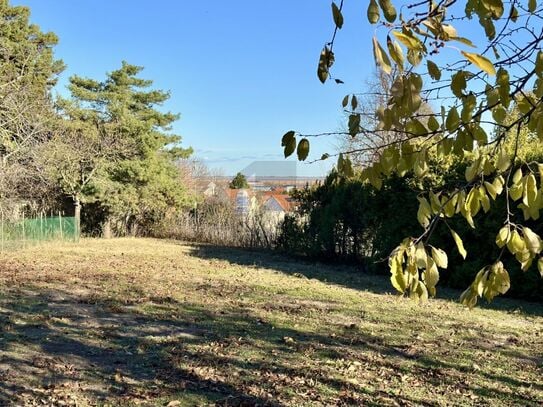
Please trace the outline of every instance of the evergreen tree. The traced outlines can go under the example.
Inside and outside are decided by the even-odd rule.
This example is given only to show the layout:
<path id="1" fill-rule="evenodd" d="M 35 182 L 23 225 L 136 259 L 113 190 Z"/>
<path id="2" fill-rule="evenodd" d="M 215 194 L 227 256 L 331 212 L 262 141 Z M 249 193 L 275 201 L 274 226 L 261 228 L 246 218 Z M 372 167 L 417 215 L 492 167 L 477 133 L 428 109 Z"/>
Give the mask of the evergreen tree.
<path id="1" fill-rule="evenodd" d="M 246 178 L 242 173 L 238 172 L 234 178 L 232 180 L 228 186 L 232 189 L 245 189 L 249 188 L 249 185 Z"/>
<path id="2" fill-rule="evenodd" d="M 180 207 L 187 202 L 187 193 L 180 179 L 176 161 L 187 157 L 192 153 L 192 149 L 180 148 L 181 137 L 170 132 L 172 123 L 178 119 L 179 115 L 168 112 L 164 113 L 157 109 L 170 97 L 168 92 L 149 89 L 153 82 L 137 77 L 143 68 L 123 62 L 121 68 L 108 74 L 103 82 L 77 76 L 71 77 L 69 87 L 72 97 L 71 101 L 62 100 L 60 104 L 66 116 L 87 126 L 92 127 L 117 150 L 116 158 L 100 168 L 93 182 L 86 187 L 87 200 L 93 199 L 98 202 L 104 214 L 104 234 L 109 235 L 113 220 L 123 231 L 135 231 L 137 227 L 148 225 L 162 217 L 170 209 Z"/>

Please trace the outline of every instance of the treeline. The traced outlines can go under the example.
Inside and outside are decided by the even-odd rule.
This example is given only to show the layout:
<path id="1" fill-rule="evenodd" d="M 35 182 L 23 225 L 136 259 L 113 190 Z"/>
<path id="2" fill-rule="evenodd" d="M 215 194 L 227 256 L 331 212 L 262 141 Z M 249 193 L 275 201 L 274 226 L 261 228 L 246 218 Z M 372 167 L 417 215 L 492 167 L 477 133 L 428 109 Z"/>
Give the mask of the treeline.
<path id="1" fill-rule="evenodd" d="M 171 126 L 178 118 L 177 114 L 162 112 L 159 108 L 170 96 L 168 92 L 152 89 L 152 81 L 138 77 L 143 68 L 125 62 L 99 80 L 74 75 L 69 80 L 69 98 L 53 97 L 52 90 L 65 67 L 62 61 L 55 59 L 54 48 L 58 40 L 54 33 L 45 33 L 29 21 L 29 8 L 11 6 L 7 0 L 0 0 L 0 208 L 3 218 L 15 217 L 23 211 L 28 213 L 64 211 L 83 221 L 82 230 L 92 234 L 143 234 L 172 213 L 188 204 L 193 199 L 182 181 L 177 161 L 191 155 L 192 150 L 179 147 L 181 138 L 171 132 Z"/>
<path id="2" fill-rule="evenodd" d="M 417 221 L 418 202 L 417 198 L 423 189 L 437 190 L 445 185 L 465 184 L 465 170 L 470 161 L 469 155 L 461 159 L 451 157 L 447 162 L 433 160 L 429 174 L 422 185 L 419 179 L 409 172 L 405 177 L 391 176 L 384 180 L 379 191 L 369 184 L 362 182 L 358 171 L 353 177 L 346 178 L 333 171 L 321 184 L 294 192 L 294 197 L 298 203 L 297 211 L 285 218 L 277 243 L 278 248 L 292 254 L 305 256 L 325 261 L 338 261 L 362 264 L 367 271 L 378 274 L 389 274 L 388 256 L 404 237 L 420 235 L 421 227 Z M 516 204 L 507 206 L 505 194 L 501 194 L 487 212 L 483 207 L 474 219 L 476 228 L 471 228 L 460 214 L 439 225 L 432 233 L 429 244 L 444 249 L 449 255 L 448 269 L 441 274 L 440 284 L 463 289 L 470 284 L 480 269 L 500 257 L 511 276 L 511 290 L 508 295 L 541 301 L 543 285 L 536 263 L 525 272 L 521 271 L 519 264 L 507 250 L 500 249 L 496 244 L 496 231 L 502 227 L 507 210 L 511 211 L 512 219 L 522 219 L 526 225 L 539 234 L 543 233 L 543 225 L 540 220 L 524 220 L 523 212 Z M 524 130 L 518 146 L 509 146 L 517 149 L 518 162 L 540 162 L 543 157 L 543 144 L 533 135 Z M 471 243 L 466 260 L 461 257 L 450 235 L 449 227 Z"/>

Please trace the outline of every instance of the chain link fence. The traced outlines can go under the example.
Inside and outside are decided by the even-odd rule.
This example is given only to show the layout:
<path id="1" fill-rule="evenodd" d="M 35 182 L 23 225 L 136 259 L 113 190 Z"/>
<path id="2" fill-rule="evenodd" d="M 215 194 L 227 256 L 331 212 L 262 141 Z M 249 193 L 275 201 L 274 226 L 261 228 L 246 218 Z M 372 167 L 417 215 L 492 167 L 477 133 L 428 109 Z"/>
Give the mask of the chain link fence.
<path id="1" fill-rule="evenodd" d="M 0 215 L 0 251 L 9 251 L 34 246 L 47 241 L 71 241 L 75 242 L 79 240 L 79 231 L 74 217 L 64 217 L 60 214 L 57 216 L 42 216 L 31 218 L 26 218 L 22 217 L 17 220 L 6 219 Z"/>

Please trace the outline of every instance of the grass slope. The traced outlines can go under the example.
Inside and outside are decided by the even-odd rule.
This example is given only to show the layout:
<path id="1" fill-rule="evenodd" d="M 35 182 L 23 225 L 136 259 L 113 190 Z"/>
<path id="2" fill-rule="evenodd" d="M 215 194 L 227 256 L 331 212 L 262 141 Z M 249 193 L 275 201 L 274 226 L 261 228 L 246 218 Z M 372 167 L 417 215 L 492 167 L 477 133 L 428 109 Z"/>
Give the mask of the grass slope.
<path id="1" fill-rule="evenodd" d="M 436 299 L 420 306 L 385 292 L 391 290 L 386 280 L 347 269 L 287 260 L 275 255 L 143 239 L 84 240 L 78 245 L 53 245 L 0 255 L 0 405 L 211 405 L 394 405 L 512 405 L 533 406 L 543 404 L 543 307 L 498 299 L 491 308 L 467 311 L 454 302 Z"/>

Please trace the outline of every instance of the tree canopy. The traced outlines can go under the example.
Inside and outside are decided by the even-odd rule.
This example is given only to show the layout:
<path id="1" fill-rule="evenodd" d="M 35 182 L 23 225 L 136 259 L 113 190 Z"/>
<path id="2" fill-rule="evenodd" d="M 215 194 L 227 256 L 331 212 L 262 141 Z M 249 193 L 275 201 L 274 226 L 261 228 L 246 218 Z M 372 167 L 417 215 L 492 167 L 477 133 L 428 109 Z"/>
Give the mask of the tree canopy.
<path id="1" fill-rule="evenodd" d="M 230 189 L 244 189 L 249 188 L 249 185 L 246 178 L 244 174 L 238 172 L 235 176 L 231 181 L 229 185 Z"/>
<path id="2" fill-rule="evenodd" d="M 152 81 L 137 77 L 143 68 L 123 62 L 120 68 L 107 74 L 106 79 L 102 81 L 76 76 L 71 77 L 69 87 L 71 99 L 58 101 L 65 117 L 77 125 L 86 141 L 86 160 L 77 159 L 76 173 L 98 171 L 91 187 L 87 187 L 87 198 L 98 202 L 105 212 L 106 222 L 112 217 L 122 219 L 133 227 L 147 222 L 163 213 L 169 206 L 178 207 L 186 202 L 187 196 L 176 165 L 176 160 L 188 157 L 193 150 L 180 147 L 181 137 L 171 132 L 171 125 L 180 116 L 169 112 L 163 113 L 157 108 L 169 98 L 169 92 L 151 89 Z M 77 189 L 83 187 L 79 177 Z"/>
<path id="3" fill-rule="evenodd" d="M 449 226 L 446 220 L 460 213 L 472 228 L 476 227 L 477 214 L 488 211 L 497 197 L 504 194 L 507 202 L 502 229 L 496 230 L 496 245 L 514 255 L 524 271 L 536 262 L 543 276 L 542 239 L 522 222 L 537 220 L 543 207 L 542 188 L 543 163 L 525 160 L 519 153 L 524 132 L 543 141 L 543 53 L 541 44 L 543 40 L 542 7 L 534 0 L 505 2 L 501 0 L 423 1 L 399 5 L 389 0 L 370 0 L 366 11 L 368 21 L 377 28 L 371 44 L 375 61 L 382 73 L 392 77 L 385 102 L 375 109 L 377 128 L 365 128 L 355 95 L 347 95 L 341 103 L 348 115 L 347 134 L 355 139 L 361 135 L 377 137 L 384 133 L 398 134 L 390 143 L 382 146 L 377 160 L 363 168 L 363 179 L 379 190 L 388 176 L 413 174 L 422 181 L 418 198 L 419 206 L 417 218 L 422 228 L 421 235 L 406 238 L 391 254 L 389 260 L 392 284 L 399 291 L 420 300 L 435 295 L 441 269 L 447 268 L 448 260 L 446 252 L 427 243 L 439 224 L 444 224 L 462 257 L 468 256 L 470 242 L 464 243 L 461 236 Z M 492 264 L 483 267 L 461 297 L 462 303 L 472 307 L 480 296 L 488 300 L 509 290 L 510 280 L 499 255 Z M 446 184 L 436 188 L 423 183 L 430 173 L 429 159 L 452 156 L 467 160 L 464 181 Z M 343 1 L 331 5 L 335 27 L 332 39 L 322 48 L 317 69 L 318 79 L 324 83 L 331 79 L 338 83 L 344 83 L 331 75 L 335 59 L 333 48 L 343 25 L 355 20 L 342 15 Z M 282 138 L 285 156 L 296 153 L 301 161 L 308 157 L 311 136 L 289 130 Z M 347 178 L 353 174 L 349 153 L 371 151 L 372 146 L 363 146 L 360 150 L 341 152 L 338 157 L 337 171 Z M 513 204 L 522 210 L 524 217 L 518 218 L 511 210 Z M 432 107 L 430 111 L 420 109 L 424 103 Z"/>
<path id="4" fill-rule="evenodd" d="M 29 22 L 30 10 L 26 7 L 10 6 L 8 0 L 0 0 L 0 172 L 0 200 L 27 199 L 31 194 L 42 196 L 44 184 L 33 163 L 34 152 L 33 148 L 49 137 L 54 116 L 50 92 L 64 68 L 63 62 L 54 58 L 53 49 L 58 40 L 55 34 L 42 32 L 38 26 Z"/>

